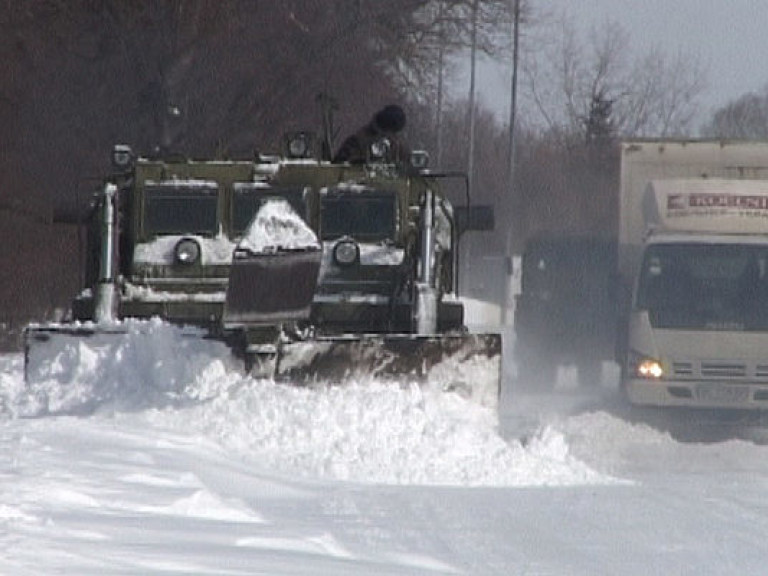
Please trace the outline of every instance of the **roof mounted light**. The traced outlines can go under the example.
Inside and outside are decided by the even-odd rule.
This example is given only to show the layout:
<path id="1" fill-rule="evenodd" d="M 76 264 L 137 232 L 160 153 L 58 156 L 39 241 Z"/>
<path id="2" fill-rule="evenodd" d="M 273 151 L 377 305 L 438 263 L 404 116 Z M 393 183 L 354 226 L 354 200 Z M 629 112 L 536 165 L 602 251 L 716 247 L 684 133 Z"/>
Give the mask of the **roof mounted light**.
<path id="1" fill-rule="evenodd" d="M 201 251 L 201 247 L 197 240 L 190 238 L 182 238 L 176 245 L 174 249 L 174 261 L 179 264 L 189 266 L 194 264 L 200 261 Z"/>
<path id="2" fill-rule="evenodd" d="M 415 150 L 411 152 L 410 161 L 412 167 L 417 170 L 423 170 L 427 169 L 429 162 L 429 156 L 428 152 L 421 150 Z"/>
<path id="3" fill-rule="evenodd" d="M 111 157 L 112 167 L 117 171 L 125 172 L 130 170 L 133 166 L 134 155 L 130 146 L 121 144 L 113 146 Z"/>
<path id="4" fill-rule="evenodd" d="M 285 153 L 288 158 L 295 159 L 313 158 L 313 153 L 314 135 L 310 132 L 303 131 L 286 134 L 285 139 Z"/>
<path id="5" fill-rule="evenodd" d="M 392 145 L 388 138 L 380 138 L 380 139 L 373 141 L 370 146 L 370 159 L 376 161 L 384 161 L 388 159 Z"/>

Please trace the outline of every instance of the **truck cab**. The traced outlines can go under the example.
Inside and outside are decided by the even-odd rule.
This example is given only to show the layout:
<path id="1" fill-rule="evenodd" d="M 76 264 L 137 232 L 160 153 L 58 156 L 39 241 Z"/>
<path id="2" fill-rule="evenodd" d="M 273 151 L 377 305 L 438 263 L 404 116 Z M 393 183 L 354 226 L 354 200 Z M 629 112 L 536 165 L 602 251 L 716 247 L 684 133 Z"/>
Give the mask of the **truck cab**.
<path id="1" fill-rule="evenodd" d="M 768 233 L 768 181 L 709 178 L 655 180 L 648 184 L 644 201 L 648 226 L 635 283 L 628 324 L 623 386 L 630 402 L 641 405 L 707 408 L 761 409 L 768 407 Z"/>
<path id="2" fill-rule="evenodd" d="M 616 248 L 613 240 L 583 235 L 543 235 L 532 239 L 527 243 L 522 259 L 521 293 L 517 296 L 515 310 L 515 329 L 516 333 L 515 356 L 518 369 L 518 379 L 522 385 L 544 389 L 552 388 L 555 384 L 558 366 L 576 366 L 580 385 L 591 386 L 600 384 L 602 361 L 613 359 L 614 353 L 616 298 Z"/>

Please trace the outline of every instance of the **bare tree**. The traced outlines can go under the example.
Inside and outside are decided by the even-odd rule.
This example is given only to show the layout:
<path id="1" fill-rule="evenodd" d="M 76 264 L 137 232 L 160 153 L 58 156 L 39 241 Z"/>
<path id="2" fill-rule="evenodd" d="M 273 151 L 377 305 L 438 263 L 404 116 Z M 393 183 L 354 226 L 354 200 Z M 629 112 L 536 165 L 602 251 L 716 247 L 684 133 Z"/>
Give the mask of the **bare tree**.
<path id="1" fill-rule="evenodd" d="M 623 135 L 634 136 L 657 136 L 662 137 L 690 135 L 693 130 L 693 121 L 699 109 L 699 100 L 707 86 L 706 74 L 698 58 L 682 53 L 676 53 L 670 57 L 659 48 L 655 48 L 635 62 L 630 75 L 625 80 L 625 92 L 617 102 L 617 122 Z"/>
<path id="2" fill-rule="evenodd" d="M 768 85 L 760 93 L 748 93 L 732 101 L 715 111 L 711 119 L 703 126 L 701 131 L 704 136 L 721 138 L 750 139 L 764 140 L 768 138 Z"/>
<path id="3" fill-rule="evenodd" d="M 705 72 L 698 59 L 682 53 L 669 55 L 657 48 L 634 59 L 629 50 L 629 35 L 617 23 L 607 22 L 601 27 L 593 29 L 586 43 L 580 38 L 571 24 L 562 19 L 558 23 L 560 33 L 542 51 L 543 57 L 527 61 L 525 69 L 529 98 L 542 117 L 545 127 L 568 141 L 582 141 L 585 137 L 597 104 L 610 107 L 613 127 L 617 136 L 677 136 L 691 133 L 693 119 L 698 109 L 698 100 L 706 87 Z"/>

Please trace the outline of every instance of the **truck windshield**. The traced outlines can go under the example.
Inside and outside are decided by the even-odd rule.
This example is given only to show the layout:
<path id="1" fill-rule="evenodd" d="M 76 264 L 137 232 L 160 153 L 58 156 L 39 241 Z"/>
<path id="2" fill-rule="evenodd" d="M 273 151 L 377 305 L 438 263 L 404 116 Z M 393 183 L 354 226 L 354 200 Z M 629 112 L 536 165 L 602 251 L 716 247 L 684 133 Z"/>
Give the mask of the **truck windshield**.
<path id="1" fill-rule="evenodd" d="M 678 243 L 649 246 L 644 259 L 636 302 L 639 309 L 648 310 L 652 327 L 676 329 L 759 331 L 768 330 L 768 247 L 755 245 Z"/>
<path id="2" fill-rule="evenodd" d="M 394 240 L 396 228 L 396 195 L 392 192 L 363 190 L 363 191 L 337 191 L 331 191 L 322 197 L 321 210 L 321 227 L 323 240 L 330 240 L 346 236 L 366 241 L 378 241 L 388 239 Z"/>
<path id="3" fill-rule="evenodd" d="M 180 234 L 197 234 L 211 236 L 217 235 L 219 229 L 217 216 L 218 200 L 218 186 L 214 183 L 196 182 L 190 185 L 180 182 L 164 183 L 147 184 L 145 188 L 144 217 L 144 232 L 149 235 Z"/>

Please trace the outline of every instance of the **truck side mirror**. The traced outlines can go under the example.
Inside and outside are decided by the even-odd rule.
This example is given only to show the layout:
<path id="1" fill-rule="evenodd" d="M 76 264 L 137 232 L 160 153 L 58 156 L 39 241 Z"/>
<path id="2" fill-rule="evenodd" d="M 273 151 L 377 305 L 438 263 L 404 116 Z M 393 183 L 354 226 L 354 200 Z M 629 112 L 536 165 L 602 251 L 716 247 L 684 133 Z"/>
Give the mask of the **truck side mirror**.
<path id="1" fill-rule="evenodd" d="M 495 229 L 495 219 L 494 210 L 492 205 L 473 205 L 469 207 L 463 206 L 454 208 L 454 213 L 457 225 L 459 236 L 467 231 L 491 231 Z"/>

